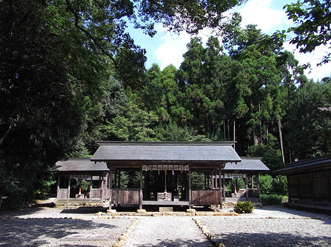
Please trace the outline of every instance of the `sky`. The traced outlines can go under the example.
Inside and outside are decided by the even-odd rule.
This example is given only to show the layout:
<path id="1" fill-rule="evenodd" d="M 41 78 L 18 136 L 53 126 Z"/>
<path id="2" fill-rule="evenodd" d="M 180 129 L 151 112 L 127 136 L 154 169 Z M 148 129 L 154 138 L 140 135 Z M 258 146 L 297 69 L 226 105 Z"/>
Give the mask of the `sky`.
<path id="1" fill-rule="evenodd" d="M 191 36 L 185 33 L 178 35 L 168 33 L 163 29 L 162 25 L 157 25 L 156 28 L 158 32 L 152 39 L 138 30 L 131 30 L 130 33 L 134 39 L 136 44 L 147 50 L 147 61 L 146 66 L 148 70 L 154 62 L 162 69 L 171 64 L 178 68 L 183 60 L 183 55 L 187 50 L 186 45 L 189 43 Z M 244 5 L 235 8 L 229 11 L 232 12 L 239 12 L 242 17 L 242 26 L 244 27 L 249 24 L 256 24 L 261 29 L 263 33 L 271 34 L 278 30 L 286 30 L 292 23 L 287 17 L 283 6 L 297 1 L 295 0 L 248 0 Z M 304 72 L 309 79 L 320 80 L 331 75 L 331 63 L 317 67 L 315 66 L 321 59 L 326 50 L 326 47 L 320 47 L 310 54 L 303 54 L 298 52 L 294 45 L 285 42 L 284 47 L 285 49 L 294 53 L 296 58 L 300 64 L 304 64 L 308 62 L 312 63 L 312 70 Z M 211 33 L 210 29 L 204 29 L 199 34 L 204 44 L 205 44 Z"/>

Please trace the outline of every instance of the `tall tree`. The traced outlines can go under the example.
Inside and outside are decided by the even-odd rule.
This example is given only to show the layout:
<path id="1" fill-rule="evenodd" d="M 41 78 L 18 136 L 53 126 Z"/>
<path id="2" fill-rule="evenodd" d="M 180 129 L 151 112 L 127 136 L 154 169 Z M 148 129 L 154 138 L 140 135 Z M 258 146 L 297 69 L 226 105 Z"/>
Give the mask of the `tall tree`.
<path id="1" fill-rule="evenodd" d="M 289 144 L 291 160 L 309 158 L 320 155 L 324 155 L 329 153 L 330 144 L 329 140 L 330 134 L 329 130 L 331 129 L 329 117 L 319 110 L 319 108 L 328 107 L 331 105 L 331 85 L 328 83 L 316 83 L 310 81 L 299 87 L 293 104 L 290 109 L 289 118 L 286 125 L 287 131 L 286 140 Z"/>

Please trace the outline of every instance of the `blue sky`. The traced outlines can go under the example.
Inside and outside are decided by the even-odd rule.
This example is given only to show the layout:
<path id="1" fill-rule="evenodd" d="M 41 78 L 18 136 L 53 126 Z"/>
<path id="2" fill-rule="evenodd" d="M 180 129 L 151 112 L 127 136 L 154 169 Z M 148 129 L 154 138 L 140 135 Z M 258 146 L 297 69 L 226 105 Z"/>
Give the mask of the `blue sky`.
<path id="1" fill-rule="evenodd" d="M 146 49 L 148 59 L 145 67 L 150 68 L 153 63 L 158 64 L 162 69 L 168 65 L 173 63 L 178 69 L 183 59 L 182 55 L 187 51 L 186 46 L 189 41 L 191 36 L 185 33 L 178 35 L 165 32 L 161 25 L 157 25 L 156 28 L 158 32 L 152 39 L 138 30 L 130 30 L 130 33 L 134 39 L 136 44 Z M 283 6 L 297 1 L 295 0 L 249 0 L 243 5 L 233 9 L 229 12 L 240 12 L 242 16 L 242 26 L 245 26 L 249 24 L 257 24 L 258 26 L 264 33 L 271 34 L 277 30 L 287 29 L 291 24 L 287 17 Z M 297 60 L 302 64 L 309 62 L 314 65 L 321 59 L 326 50 L 326 47 L 320 47 L 310 54 L 299 54 L 294 46 L 287 43 L 284 45 L 285 49 L 294 53 Z M 313 66 L 312 71 L 306 71 L 307 77 L 316 80 L 320 80 L 324 77 L 331 75 L 331 63 L 320 67 Z M 199 35 L 205 43 L 210 35 L 211 30 L 203 29 Z"/>

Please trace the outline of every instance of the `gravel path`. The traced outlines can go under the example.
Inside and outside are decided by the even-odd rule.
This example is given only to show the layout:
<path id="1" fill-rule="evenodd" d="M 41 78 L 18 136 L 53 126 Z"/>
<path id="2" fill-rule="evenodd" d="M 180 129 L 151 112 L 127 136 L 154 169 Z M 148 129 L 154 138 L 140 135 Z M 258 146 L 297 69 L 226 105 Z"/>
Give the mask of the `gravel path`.
<path id="1" fill-rule="evenodd" d="M 222 244 L 227 247 L 234 246 L 242 247 L 257 246 L 262 246 L 266 247 L 277 246 L 331 246 L 331 219 L 330 215 L 309 212 L 290 209 L 279 206 L 272 206 L 259 209 L 254 209 L 253 213 L 240 215 L 236 217 L 203 217 L 195 218 L 202 227 L 208 229 L 215 243 Z"/>
<path id="2" fill-rule="evenodd" d="M 202 232 L 191 217 L 183 216 L 160 216 L 158 217 L 140 217 L 136 225 L 125 242 L 124 247 L 134 247 L 157 246 L 179 246 L 183 247 L 187 246 L 194 247 L 210 247 L 214 246 L 207 238 Z"/>
<path id="3" fill-rule="evenodd" d="M 232 246 L 331 246 L 331 216 L 329 215 L 294 210 L 281 207 L 265 207 L 261 209 L 254 209 L 253 213 L 236 216 L 130 216 L 117 217 L 95 214 L 99 211 L 85 209 L 71 210 L 43 207 L 30 208 L 8 214 L 0 214 L 0 247 L 15 246 L 113 246 L 120 243 L 123 247 L 149 246 L 196 246 L 209 247 L 220 243 L 227 247 Z M 80 237 L 89 236 L 84 240 L 69 240 L 64 238 L 78 233 Z M 118 242 L 121 235 L 124 241 Z"/>

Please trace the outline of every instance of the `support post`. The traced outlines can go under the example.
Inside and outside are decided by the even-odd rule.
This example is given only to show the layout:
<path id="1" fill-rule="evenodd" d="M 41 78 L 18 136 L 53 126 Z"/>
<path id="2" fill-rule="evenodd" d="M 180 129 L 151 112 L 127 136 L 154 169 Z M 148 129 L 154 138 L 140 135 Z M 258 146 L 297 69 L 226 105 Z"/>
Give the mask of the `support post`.
<path id="1" fill-rule="evenodd" d="M 258 198 L 258 202 L 262 202 L 260 200 L 260 186 L 259 173 L 257 176 L 257 190 Z"/>
<path id="2" fill-rule="evenodd" d="M 61 175 L 58 175 L 58 179 L 57 188 L 57 199 L 59 199 L 60 189 L 60 181 Z"/>
<path id="3" fill-rule="evenodd" d="M 109 180 L 109 210 L 111 210 L 112 206 L 112 192 L 113 182 L 112 178 L 113 174 L 113 167 L 110 167 Z"/>
<path id="4" fill-rule="evenodd" d="M 92 191 L 93 185 L 92 187 L 93 180 L 93 176 L 92 174 L 90 178 L 91 178 L 90 182 L 91 180 L 90 188 L 90 192 L 89 201 L 92 201 L 92 197 L 93 195 Z"/>
<path id="5" fill-rule="evenodd" d="M 222 191 L 223 186 L 222 185 L 222 176 L 221 178 L 222 172 L 222 166 L 220 166 L 219 169 L 219 189 L 220 205 L 221 210 L 222 208 L 222 201 L 223 203 L 222 194 L 223 194 Z"/>
<path id="6" fill-rule="evenodd" d="M 139 200 L 139 209 L 142 209 L 143 193 L 143 180 L 142 182 L 143 178 L 143 174 L 142 165 L 140 168 L 140 185 Z"/>
<path id="7" fill-rule="evenodd" d="M 70 198 L 71 182 L 71 174 L 69 177 L 68 186 L 67 199 L 68 202 Z"/>
<path id="8" fill-rule="evenodd" d="M 246 195 L 246 199 L 248 202 L 248 175 L 246 172 L 245 177 L 246 175 L 245 182 Z"/>
<path id="9" fill-rule="evenodd" d="M 191 198 L 192 190 L 191 192 L 192 188 L 191 190 L 192 185 L 191 176 L 191 168 L 189 165 L 189 188 L 188 193 L 189 191 L 188 195 L 189 203 L 189 209 L 191 209 Z"/>
<path id="10" fill-rule="evenodd" d="M 223 193 L 224 203 L 225 201 L 225 187 L 226 189 L 225 182 L 225 174 L 223 171 L 223 183 L 222 181 L 223 187 Z"/>

